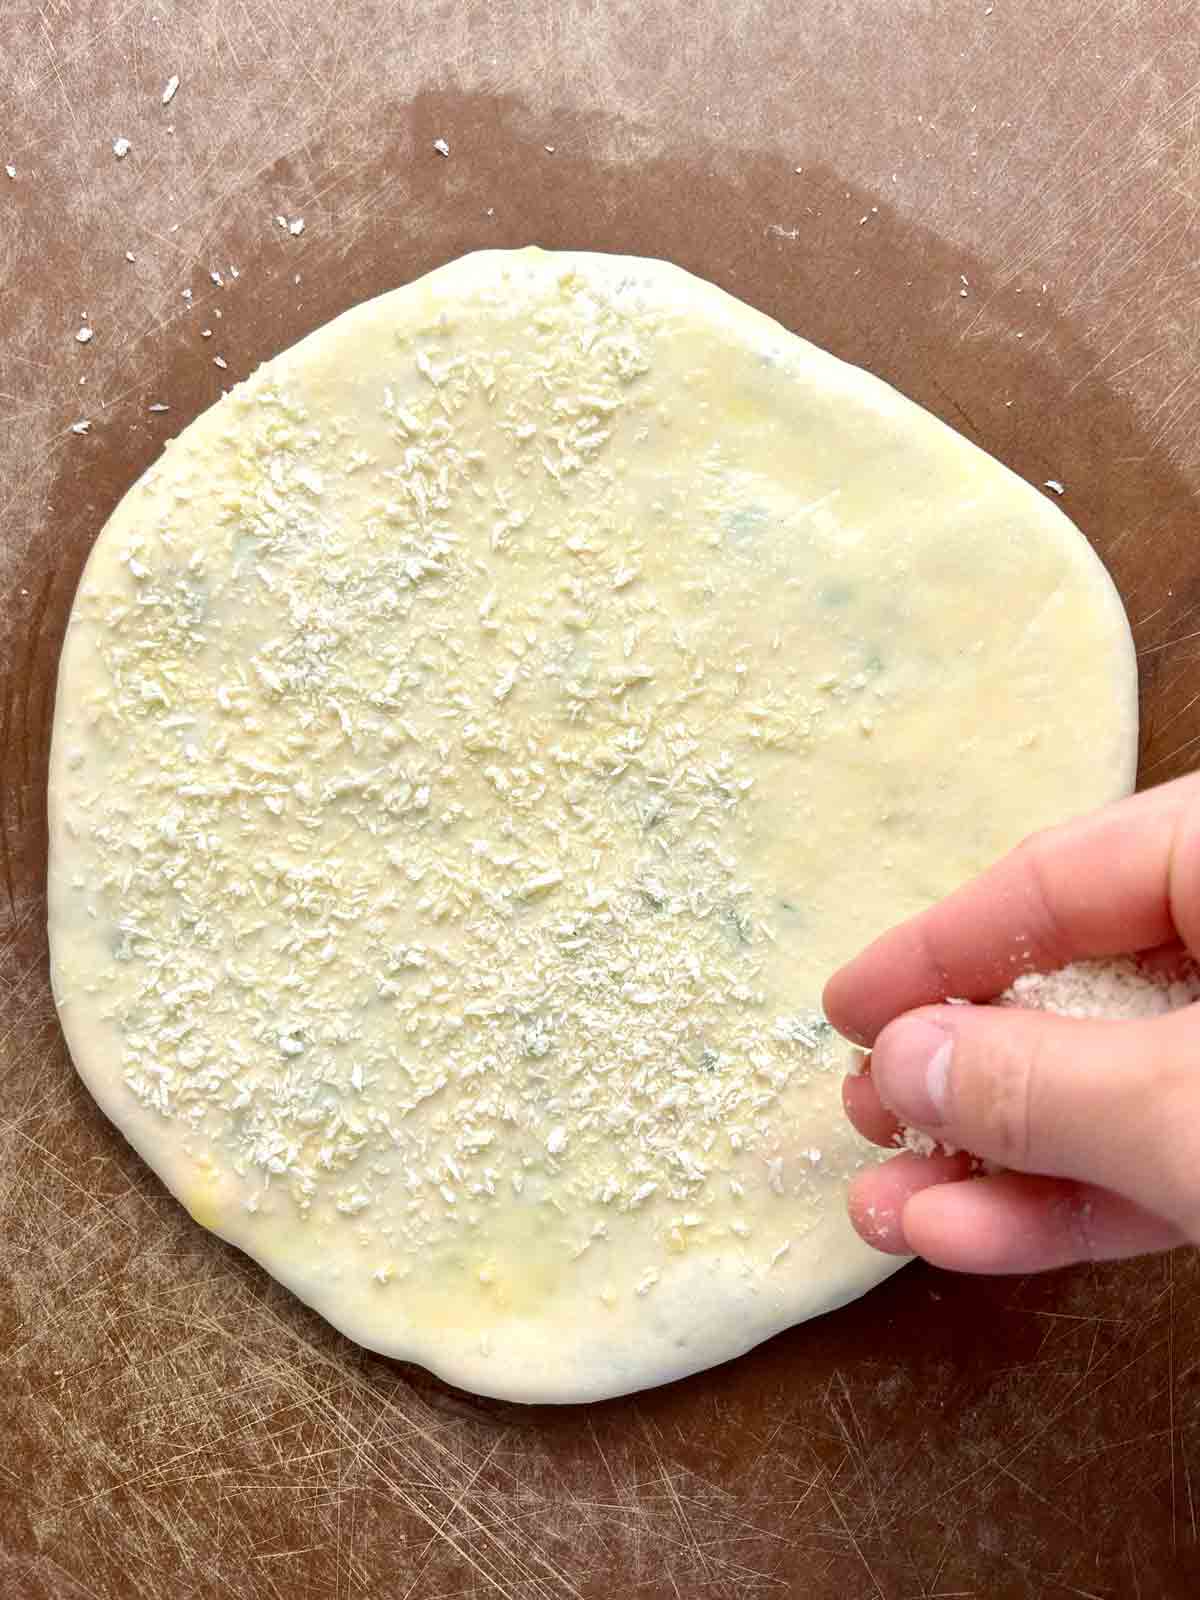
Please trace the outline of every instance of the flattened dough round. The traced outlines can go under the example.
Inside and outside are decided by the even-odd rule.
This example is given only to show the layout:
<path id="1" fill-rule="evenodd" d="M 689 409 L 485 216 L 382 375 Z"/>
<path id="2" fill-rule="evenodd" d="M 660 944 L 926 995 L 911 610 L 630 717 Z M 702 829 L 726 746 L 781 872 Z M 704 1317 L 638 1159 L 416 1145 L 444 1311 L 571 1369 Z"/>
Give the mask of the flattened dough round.
<path id="1" fill-rule="evenodd" d="M 912 403 L 709 285 L 662 261 L 530 251 L 477 253 L 347 313 L 268 364 L 185 430 L 121 503 L 97 542 L 77 597 L 62 660 L 52 754 L 50 924 L 56 997 L 75 1062 L 102 1107 L 199 1221 L 253 1256 L 349 1336 L 489 1395 L 554 1402 L 605 1397 L 693 1372 L 864 1292 L 897 1265 L 858 1242 L 844 1214 L 846 1178 L 876 1156 L 844 1123 L 838 1093 L 847 1055 L 818 1013 L 823 979 L 873 935 L 940 896 L 1034 829 L 1127 792 L 1135 762 L 1135 671 L 1126 617 L 1099 559 L 1057 506 Z"/>

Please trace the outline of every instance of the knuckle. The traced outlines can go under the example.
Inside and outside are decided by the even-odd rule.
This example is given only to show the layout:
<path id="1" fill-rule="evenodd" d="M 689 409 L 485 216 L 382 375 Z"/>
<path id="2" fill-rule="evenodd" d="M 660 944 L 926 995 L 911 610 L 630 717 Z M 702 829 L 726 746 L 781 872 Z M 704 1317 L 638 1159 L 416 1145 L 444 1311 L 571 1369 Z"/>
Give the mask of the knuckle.
<path id="1" fill-rule="evenodd" d="M 1032 1112 L 1037 1064 L 1037 1045 L 1010 1038 L 1006 1032 L 997 1030 L 992 1038 L 979 1042 L 963 1086 L 971 1106 L 972 1133 L 980 1148 L 977 1152 L 1016 1170 L 1028 1170 L 1032 1148 Z"/>
<path id="2" fill-rule="evenodd" d="M 1053 868 L 1061 828 L 1050 828 L 1031 834 L 1017 848 L 1016 854 L 1022 862 L 1033 899 L 1032 909 L 1038 925 L 1028 933 L 1035 948 L 1056 952 L 1070 947 L 1070 940 L 1057 908 L 1058 898 L 1053 881 Z"/>
<path id="3" fill-rule="evenodd" d="M 1061 824 L 1037 829 L 1023 837 L 1015 848 L 1015 853 L 1028 859 L 1035 858 L 1043 860 L 1048 850 L 1052 849 L 1057 838 L 1064 831 Z"/>
<path id="4" fill-rule="evenodd" d="M 1144 1097 L 1158 1109 L 1152 1142 L 1157 1154 L 1156 1190 L 1161 1194 L 1162 1209 L 1193 1243 L 1200 1242 L 1200 1088 L 1195 1061 L 1188 1060 L 1160 1066 Z"/>
<path id="5" fill-rule="evenodd" d="M 920 918 L 912 925 L 916 944 L 915 961 L 923 976 L 927 973 L 933 985 L 943 994 L 949 991 L 949 964 L 943 953 L 935 925 L 930 918 Z"/>

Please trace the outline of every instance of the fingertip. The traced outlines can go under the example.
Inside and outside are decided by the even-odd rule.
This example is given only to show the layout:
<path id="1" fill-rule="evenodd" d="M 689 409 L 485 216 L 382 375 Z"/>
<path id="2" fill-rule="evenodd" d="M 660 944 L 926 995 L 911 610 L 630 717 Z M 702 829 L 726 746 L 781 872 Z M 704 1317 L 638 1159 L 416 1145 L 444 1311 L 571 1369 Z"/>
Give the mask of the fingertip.
<path id="1" fill-rule="evenodd" d="M 880 1165 L 860 1174 L 851 1184 L 847 1202 L 851 1223 L 865 1242 L 885 1253 L 907 1255 L 914 1253 L 904 1222 L 907 1206 L 913 1196 L 929 1186 L 955 1183 L 969 1175 L 970 1159 L 964 1154 L 923 1157 L 910 1152 L 905 1152 Z"/>
<path id="2" fill-rule="evenodd" d="M 868 1180 L 874 1174 L 866 1174 L 853 1182 L 848 1195 L 848 1209 L 851 1222 L 859 1236 L 871 1247 L 884 1253 L 898 1255 L 910 1255 L 902 1225 L 902 1209 L 887 1199 L 886 1194 L 876 1196 Z"/>
<path id="3" fill-rule="evenodd" d="M 864 1049 L 872 1042 L 868 1031 L 869 1023 L 865 1010 L 855 1002 L 857 986 L 855 975 L 856 962 L 852 962 L 833 975 L 826 983 L 822 997 L 822 1009 L 825 1016 L 835 1029 L 852 1043 Z"/>
<path id="4" fill-rule="evenodd" d="M 843 1106 L 848 1119 L 860 1135 L 875 1144 L 885 1147 L 896 1147 L 900 1143 L 901 1126 L 895 1117 L 883 1106 L 874 1083 L 870 1076 L 866 1073 L 848 1076 L 843 1080 L 842 1091 Z"/>
<path id="5" fill-rule="evenodd" d="M 837 1030 L 861 1048 L 873 1048 L 883 1028 L 909 1010 L 944 1002 L 947 991 L 945 977 L 931 962 L 916 924 L 904 924 L 879 938 L 827 980 L 822 999 L 824 1014 Z"/>

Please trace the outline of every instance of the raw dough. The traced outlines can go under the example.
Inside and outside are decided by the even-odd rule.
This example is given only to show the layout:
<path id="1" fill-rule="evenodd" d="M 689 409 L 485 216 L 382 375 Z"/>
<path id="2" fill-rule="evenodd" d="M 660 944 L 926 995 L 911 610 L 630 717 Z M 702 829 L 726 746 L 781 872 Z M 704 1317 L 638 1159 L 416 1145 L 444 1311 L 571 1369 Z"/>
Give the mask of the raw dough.
<path id="1" fill-rule="evenodd" d="M 843 1212 L 846 1178 L 873 1153 L 847 1127 L 838 1096 L 846 1054 L 817 1009 L 824 977 L 874 934 L 941 895 L 1032 830 L 1122 794 L 1134 777 L 1136 671 L 1118 594 L 1086 541 L 1044 496 L 882 383 L 814 348 L 720 290 L 660 261 L 531 251 L 475 254 L 346 314 L 268 364 L 184 431 L 113 513 L 84 574 L 63 653 L 52 755 L 50 917 L 55 993 L 76 1064 L 99 1103 L 200 1222 L 237 1244 L 354 1339 L 484 1393 L 533 1401 L 583 1401 L 667 1380 L 739 1353 L 779 1329 L 856 1297 L 897 1265 L 858 1242 Z"/>

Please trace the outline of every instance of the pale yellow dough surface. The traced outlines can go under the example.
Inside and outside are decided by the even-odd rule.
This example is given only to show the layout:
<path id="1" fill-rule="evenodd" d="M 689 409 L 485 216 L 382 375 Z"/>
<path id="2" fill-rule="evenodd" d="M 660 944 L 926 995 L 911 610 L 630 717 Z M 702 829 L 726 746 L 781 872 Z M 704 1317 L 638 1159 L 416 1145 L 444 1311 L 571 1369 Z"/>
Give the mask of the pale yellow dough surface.
<path id="1" fill-rule="evenodd" d="M 897 1265 L 860 1244 L 844 1215 L 846 1179 L 873 1158 L 839 1112 L 844 1049 L 819 1018 L 823 979 L 873 935 L 953 888 L 1030 831 L 1127 792 L 1135 761 L 1135 671 L 1126 617 L 1086 540 L 1045 497 L 881 382 L 830 357 L 714 287 L 660 261 L 531 251 L 474 254 L 343 316 L 268 364 L 188 428 L 118 506 L 88 562 L 63 653 L 52 753 L 50 919 L 55 994 L 77 1068 L 107 1113 L 201 1223 L 243 1248 L 354 1339 L 488 1394 L 559 1402 L 611 1395 L 692 1372 L 863 1292 Z"/>

